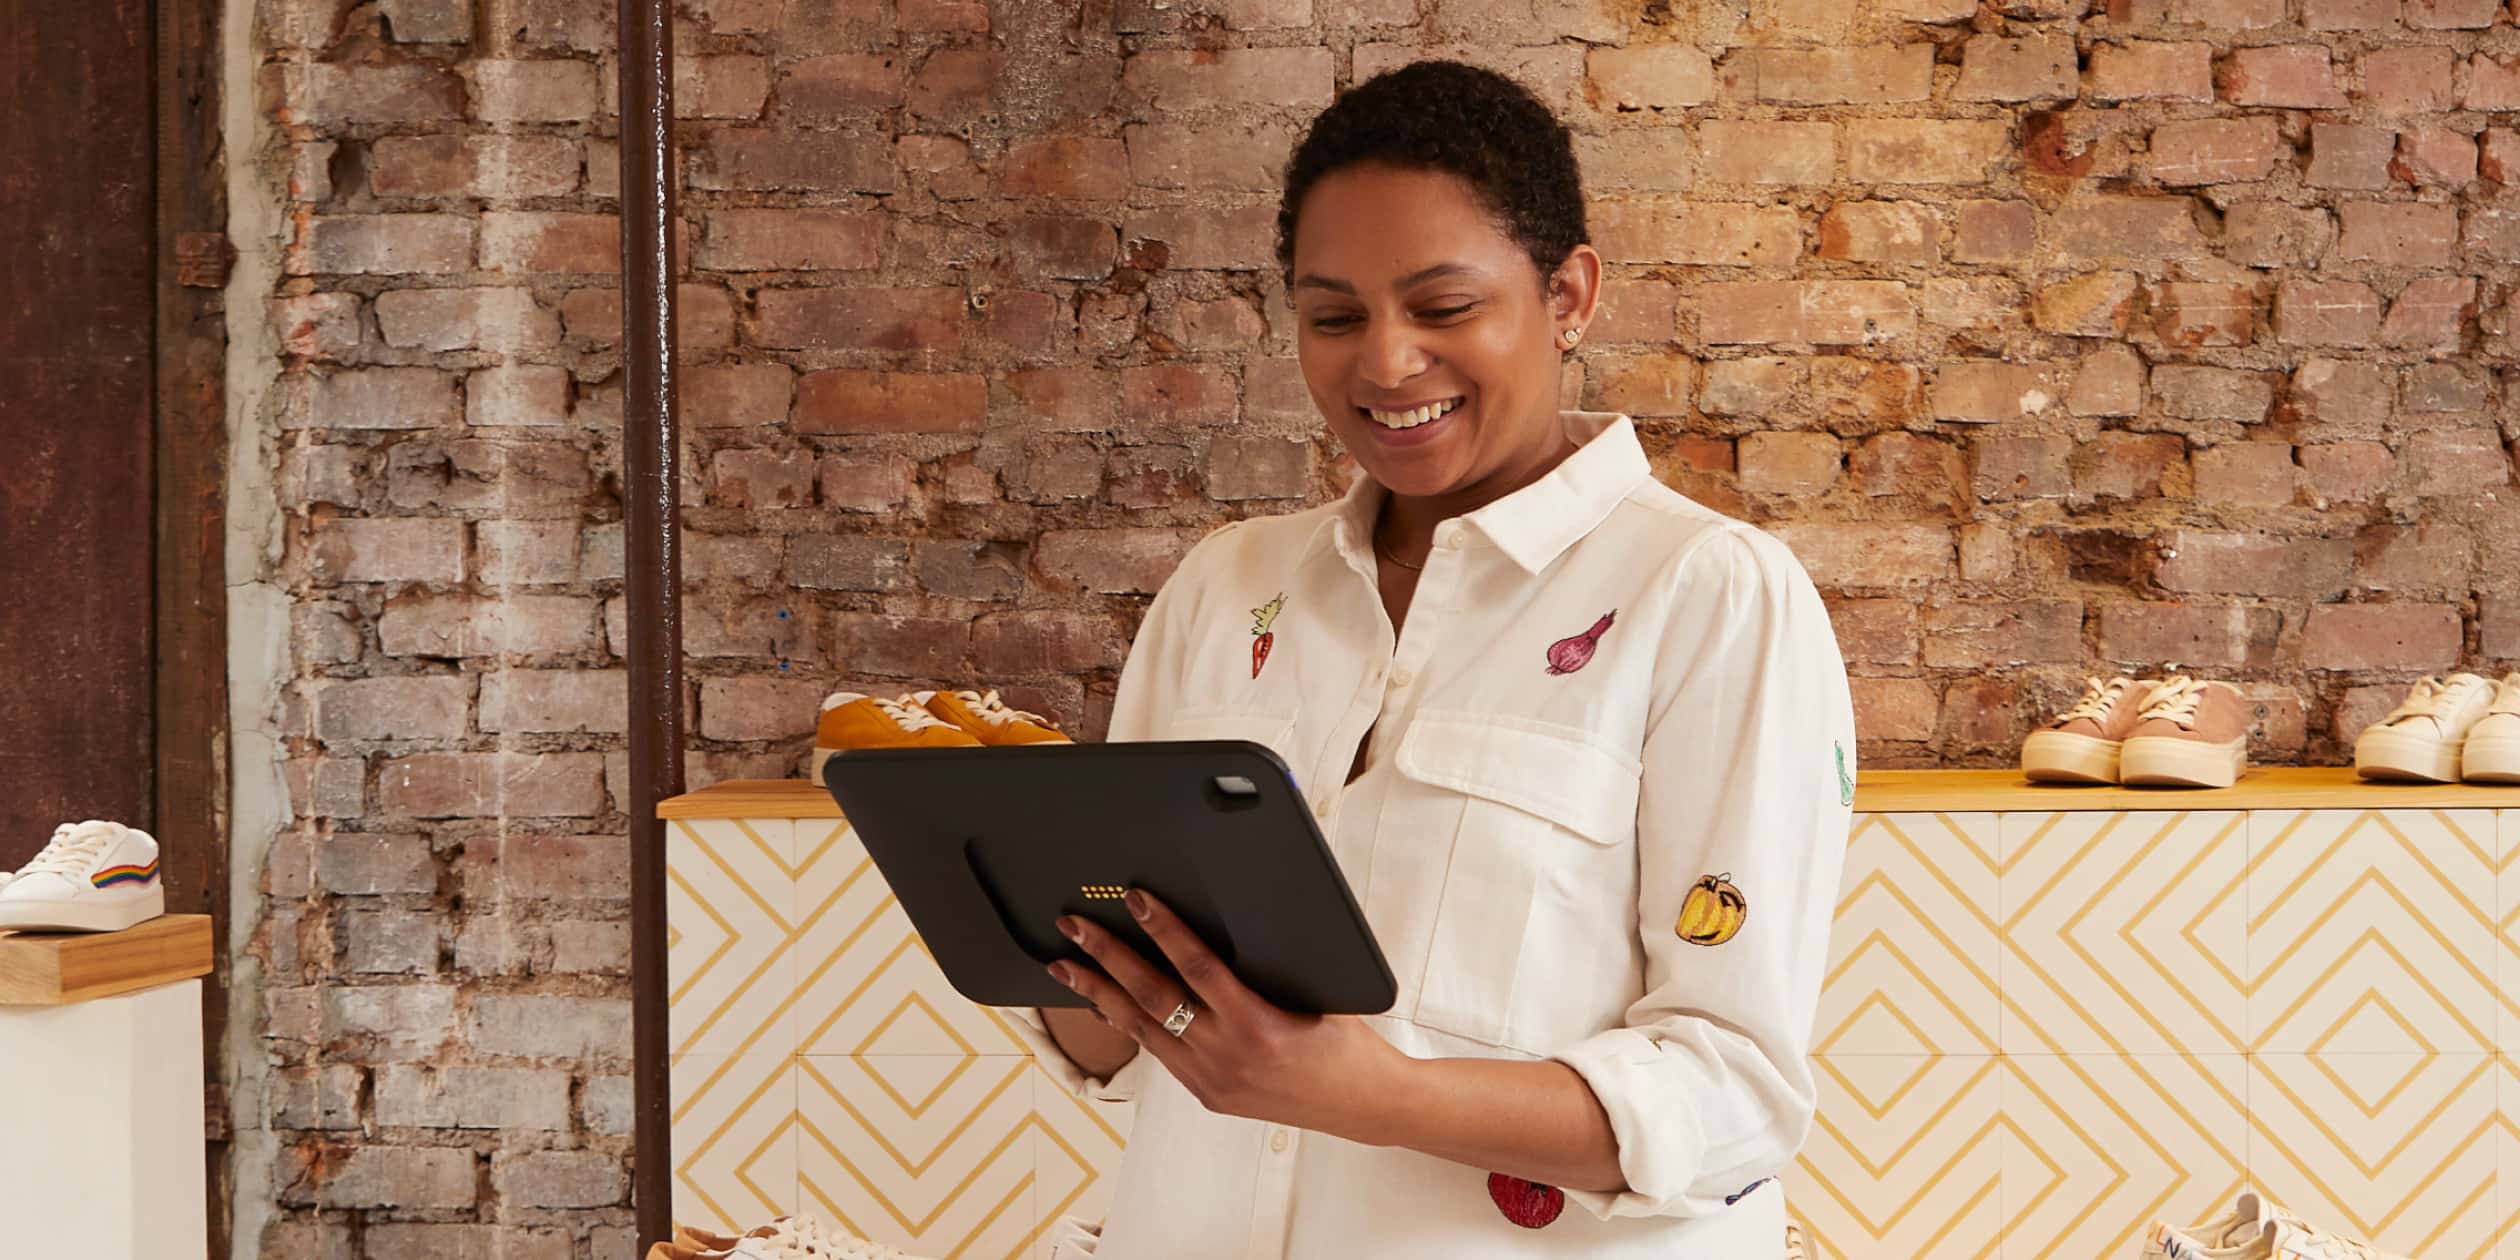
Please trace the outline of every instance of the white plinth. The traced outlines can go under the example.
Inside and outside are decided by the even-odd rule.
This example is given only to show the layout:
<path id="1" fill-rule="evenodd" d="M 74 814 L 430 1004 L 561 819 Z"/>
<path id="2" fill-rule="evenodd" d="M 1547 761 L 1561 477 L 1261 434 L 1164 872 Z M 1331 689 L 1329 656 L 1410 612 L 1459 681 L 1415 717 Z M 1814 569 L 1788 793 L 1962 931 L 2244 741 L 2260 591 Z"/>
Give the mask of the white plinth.
<path id="1" fill-rule="evenodd" d="M 201 980 L 186 980 L 132 993 L 60 1006 L 0 1006 L 0 1216 L 16 1252 L 100 1260 L 207 1260 Z"/>

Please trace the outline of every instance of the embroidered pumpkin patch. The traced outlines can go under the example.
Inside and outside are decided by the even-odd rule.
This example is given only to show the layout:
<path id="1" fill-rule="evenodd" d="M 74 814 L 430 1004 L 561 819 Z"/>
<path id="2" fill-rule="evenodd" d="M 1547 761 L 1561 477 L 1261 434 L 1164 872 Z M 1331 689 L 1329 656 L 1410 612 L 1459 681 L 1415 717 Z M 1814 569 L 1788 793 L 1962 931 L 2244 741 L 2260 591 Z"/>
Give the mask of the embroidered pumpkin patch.
<path id="1" fill-rule="evenodd" d="M 1687 895 L 1676 925 L 1676 934 L 1689 943 L 1711 947 L 1728 941 L 1738 932 L 1746 917 L 1746 899 L 1727 874 L 1702 877 Z"/>
<path id="2" fill-rule="evenodd" d="M 1489 1175 L 1488 1186 L 1490 1196 L 1506 1219 L 1519 1226 L 1530 1229 L 1544 1228 L 1558 1218 L 1564 1208 L 1564 1194 L 1559 1188 L 1498 1173 Z"/>

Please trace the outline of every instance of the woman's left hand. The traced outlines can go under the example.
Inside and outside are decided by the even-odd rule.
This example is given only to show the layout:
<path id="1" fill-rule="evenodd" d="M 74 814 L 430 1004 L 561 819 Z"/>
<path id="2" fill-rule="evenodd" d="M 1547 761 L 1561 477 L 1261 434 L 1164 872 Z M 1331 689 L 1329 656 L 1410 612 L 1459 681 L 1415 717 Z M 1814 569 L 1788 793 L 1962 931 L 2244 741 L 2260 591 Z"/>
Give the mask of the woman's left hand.
<path id="1" fill-rule="evenodd" d="M 1066 963 L 1052 964 L 1052 975 L 1091 1001 L 1103 1018 L 1156 1057 L 1193 1096 L 1214 1112 L 1371 1140 L 1357 1131 L 1371 1115 L 1387 1074 L 1405 1066 L 1406 1058 L 1359 1017 L 1298 1014 L 1281 1008 L 1249 989 L 1176 914 L 1142 889 L 1126 893 L 1128 907 L 1187 984 L 1175 982 L 1123 941 L 1081 917 L 1065 916 L 1058 926 L 1099 964 L 1105 974 Z M 1185 1001 L 1195 1017 L 1178 1038 L 1164 1029 L 1164 1021 Z"/>

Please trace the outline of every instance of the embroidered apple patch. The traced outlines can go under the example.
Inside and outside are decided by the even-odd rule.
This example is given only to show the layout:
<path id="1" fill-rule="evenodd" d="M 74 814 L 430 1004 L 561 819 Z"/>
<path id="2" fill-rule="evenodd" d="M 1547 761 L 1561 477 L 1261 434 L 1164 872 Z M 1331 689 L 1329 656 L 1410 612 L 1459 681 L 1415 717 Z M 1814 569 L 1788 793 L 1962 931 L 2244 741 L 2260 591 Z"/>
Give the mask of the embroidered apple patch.
<path id="1" fill-rule="evenodd" d="M 1564 1193 L 1556 1187 L 1497 1173 L 1488 1178 L 1488 1187 L 1491 1198 L 1509 1221 L 1524 1228 L 1538 1229 L 1546 1226 L 1558 1218 L 1564 1207 Z"/>

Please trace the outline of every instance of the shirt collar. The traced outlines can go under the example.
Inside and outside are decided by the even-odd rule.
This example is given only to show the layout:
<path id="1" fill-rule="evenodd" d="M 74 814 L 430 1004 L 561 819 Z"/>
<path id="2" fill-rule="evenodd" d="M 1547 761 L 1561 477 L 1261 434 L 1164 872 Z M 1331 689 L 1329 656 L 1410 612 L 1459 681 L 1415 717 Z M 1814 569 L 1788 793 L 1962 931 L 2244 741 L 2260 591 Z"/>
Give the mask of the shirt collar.
<path id="1" fill-rule="evenodd" d="M 1526 572 L 1537 574 L 1602 522 L 1652 470 L 1629 418 L 1616 413 L 1569 411 L 1560 413 L 1566 432 L 1579 447 L 1539 480 L 1460 518 L 1479 531 Z M 1325 521 L 1324 529 L 1341 552 L 1371 573 L 1370 539 L 1385 491 L 1368 476 L 1361 476 Z"/>

